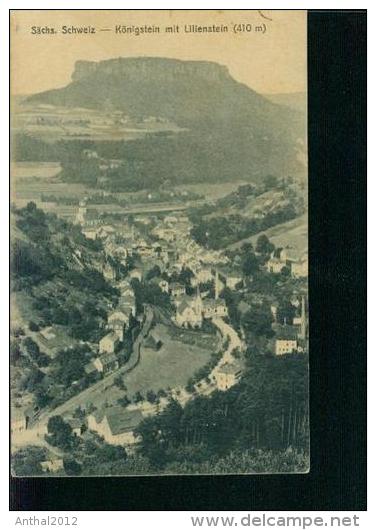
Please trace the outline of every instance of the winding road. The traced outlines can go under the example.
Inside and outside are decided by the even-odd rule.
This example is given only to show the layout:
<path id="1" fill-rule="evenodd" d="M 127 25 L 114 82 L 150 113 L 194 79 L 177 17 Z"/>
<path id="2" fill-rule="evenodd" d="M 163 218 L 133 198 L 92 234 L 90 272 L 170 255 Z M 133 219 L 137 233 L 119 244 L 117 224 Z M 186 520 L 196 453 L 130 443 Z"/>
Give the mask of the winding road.
<path id="1" fill-rule="evenodd" d="M 115 378 L 119 376 L 124 375 L 136 367 L 140 359 L 140 352 L 142 342 L 148 334 L 154 317 L 153 311 L 151 307 L 145 305 L 145 318 L 140 332 L 133 345 L 132 352 L 128 362 L 117 370 L 68 400 L 61 405 L 51 410 L 47 409 L 40 414 L 35 422 L 26 430 L 20 433 L 12 433 L 12 447 L 19 447 L 32 444 L 41 445 L 45 445 L 44 440 L 44 435 L 47 431 L 47 425 L 48 421 L 52 416 L 59 415 L 63 415 L 69 412 L 73 412 L 76 408 L 80 406 L 84 408 L 98 396 L 114 384 Z"/>
<path id="2" fill-rule="evenodd" d="M 47 431 L 47 424 L 50 417 L 57 415 L 63 415 L 74 410 L 80 406 L 84 407 L 102 393 L 114 384 L 115 378 L 132 370 L 136 367 L 140 359 L 140 352 L 142 343 L 149 333 L 154 317 L 153 307 L 145 306 L 145 316 L 143 325 L 137 338 L 134 343 L 131 356 L 126 364 L 100 381 L 76 395 L 58 407 L 52 410 L 47 410 L 40 415 L 37 422 L 30 428 L 23 432 L 12 435 L 12 447 L 17 448 L 27 445 L 42 445 L 47 446 L 44 436 Z M 232 363 L 236 360 L 233 354 L 234 350 L 243 348 L 243 344 L 236 331 L 221 318 L 214 318 L 213 323 L 218 329 L 224 338 L 228 338 L 229 342 L 227 347 L 221 358 L 209 375 L 210 383 L 204 380 L 201 381 L 195 385 L 196 389 L 195 393 L 189 393 L 183 388 L 175 389 L 172 393 L 173 397 L 183 406 L 195 397 L 199 395 L 209 395 L 217 389 L 216 378 L 216 373 L 221 366 L 226 363 Z M 166 407 L 168 402 L 163 406 L 155 407 L 154 414 Z"/>

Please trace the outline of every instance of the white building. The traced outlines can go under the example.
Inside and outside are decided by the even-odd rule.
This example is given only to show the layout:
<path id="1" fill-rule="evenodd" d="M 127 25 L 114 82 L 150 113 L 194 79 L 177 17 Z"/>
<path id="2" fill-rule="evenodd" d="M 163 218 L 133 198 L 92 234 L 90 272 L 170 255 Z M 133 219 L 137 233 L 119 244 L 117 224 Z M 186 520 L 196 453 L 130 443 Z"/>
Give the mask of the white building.
<path id="1" fill-rule="evenodd" d="M 88 416 L 88 428 L 91 430 L 96 432 L 105 439 L 107 443 L 115 445 L 132 445 L 137 443 L 139 439 L 134 432 L 135 429 L 144 418 L 139 410 L 128 410 L 121 407 L 112 407 L 100 412 L 97 411 Z"/>
<path id="2" fill-rule="evenodd" d="M 184 301 L 177 307 L 175 319 L 177 324 L 182 327 L 201 328 L 203 319 L 202 312 L 202 301 L 199 295 L 196 295 L 196 297 L 185 297 Z"/>
<path id="3" fill-rule="evenodd" d="M 296 261 L 291 261 L 290 263 L 291 271 L 291 275 L 296 278 L 305 277 L 309 276 L 308 275 L 308 256 L 303 256 L 302 258 Z"/>
<path id="4" fill-rule="evenodd" d="M 283 325 L 285 326 L 279 326 L 276 332 L 275 349 L 275 353 L 277 356 L 282 355 L 291 354 L 298 351 L 298 340 L 296 331 L 293 326 Z"/>
<path id="5" fill-rule="evenodd" d="M 51 459 L 49 460 L 43 461 L 40 463 L 41 467 L 44 472 L 57 472 L 64 469 L 64 466 L 63 459 Z"/>
<path id="6" fill-rule="evenodd" d="M 117 334 L 113 331 L 111 331 L 99 341 L 99 352 L 102 353 L 114 353 L 117 346 L 119 342 L 119 338 Z"/>
<path id="7" fill-rule="evenodd" d="M 98 357 L 93 361 L 93 365 L 94 365 L 98 372 L 105 374 L 105 375 L 119 368 L 119 364 L 116 355 L 113 353 L 104 353 Z"/>
<path id="8" fill-rule="evenodd" d="M 217 385 L 218 389 L 222 391 L 226 391 L 233 386 L 238 382 L 241 376 L 242 370 L 236 363 L 232 364 L 226 363 L 217 369 L 215 374 L 215 378 Z"/>
<path id="9" fill-rule="evenodd" d="M 221 299 L 207 299 L 203 301 L 203 316 L 208 319 L 218 317 L 222 318 L 228 316 L 228 312 L 225 300 Z"/>
<path id="10" fill-rule="evenodd" d="M 130 317 L 129 312 L 127 315 L 125 312 L 118 310 L 114 310 L 108 318 L 108 325 L 109 329 L 113 330 L 118 336 L 121 343 L 124 339 L 124 333 L 125 329 L 129 326 L 129 321 Z"/>
<path id="11" fill-rule="evenodd" d="M 12 433 L 21 432 L 25 431 L 27 427 L 27 415 L 23 412 L 17 409 L 12 409 L 11 412 L 11 431 Z"/>
<path id="12" fill-rule="evenodd" d="M 169 288 L 171 296 L 174 298 L 181 296 L 185 294 L 186 290 L 185 286 L 179 283 L 174 282 L 170 284 L 170 288 Z"/>

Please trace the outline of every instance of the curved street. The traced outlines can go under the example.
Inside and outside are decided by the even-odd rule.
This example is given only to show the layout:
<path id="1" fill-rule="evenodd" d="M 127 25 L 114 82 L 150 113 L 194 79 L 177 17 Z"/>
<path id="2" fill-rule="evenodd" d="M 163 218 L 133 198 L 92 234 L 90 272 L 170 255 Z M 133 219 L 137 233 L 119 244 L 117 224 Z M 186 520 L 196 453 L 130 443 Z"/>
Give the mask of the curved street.
<path id="1" fill-rule="evenodd" d="M 84 407 L 93 400 L 97 395 L 102 393 L 114 384 L 114 379 L 120 375 L 124 375 L 135 368 L 140 360 L 140 352 L 142 343 L 149 333 L 154 317 L 153 307 L 145 305 L 145 318 L 139 334 L 134 343 L 131 355 L 127 363 L 117 370 L 65 402 L 61 405 L 52 410 L 47 410 L 39 416 L 38 420 L 32 427 L 23 432 L 12 435 L 12 446 L 17 447 L 28 445 L 47 445 L 44 436 L 47 431 L 47 424 L 50 417 L 57 415 L 63 415 L 74 410 L 80 406 Z M 236 360 L 232 353 L 237 349 L 242 349 L 243 344 L 236 331 L 221 318 L 215 318 L 211 321 L 218 329 L 223 337 L 229 341 L 227 347 L 219 361 L 209 374 L 210 384 L 205 380 L 199 381 L 195 386 L 196 391 L 192 393 L 187 392 L 184 388 L 176 388 L 172 390 L 172 397 L 184 407 L 190 400 L 199 395 L 208 396 L 217 389 L 216 376 L 218 370 L 225 363 L 232 363 Z M 158 406 L 148 407 L 149 413 L 155 415 L 168 405 L 168 399 L 166 402 Z M 141 402 L 136 408 L 143 410 L 144 406 Z"/>
<path id="2" fill-rule="evenodd" d="M 139 333 L 133 345 L 131 355 L 127 363 L 114 372 L 84 390 L 71 398 L 61 405 L 51 410 L 46 410 L 41 413 L 35 423 L 28 429 L 20 433 L 12 433 L 12 446 L 17 447 L 33 444 L 39 445 L 44 443 L 44 434 L 46 433 L 48 420 L 53 416 L 58 415 L 63 415 L 74 410 L 80 406 L 85 407 L 87 403 L 93 401 L 96 395 L 101 394 L 106 390 L 113 385 L 116 377 L 123 375 L 135 368 L 140 360 L 140 349 L 142 342 L 149 332 L 153 319 L 153 312 L 151 307 L 145 306 L 145 316 L 144 321 Z"/>

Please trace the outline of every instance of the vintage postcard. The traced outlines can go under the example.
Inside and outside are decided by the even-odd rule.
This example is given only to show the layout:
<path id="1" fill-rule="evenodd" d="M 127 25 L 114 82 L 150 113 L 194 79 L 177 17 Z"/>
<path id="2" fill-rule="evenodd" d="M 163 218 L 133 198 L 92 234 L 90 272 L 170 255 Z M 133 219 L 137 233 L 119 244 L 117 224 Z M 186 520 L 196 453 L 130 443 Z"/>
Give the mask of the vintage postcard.
<path id="1" fill-rule="evenodd" d="M 12 475 L 22 477 L 301 473 L 309 472 L 309 362 L 307 122 L 307 24 L 305 11 L 278 11 L 16 10 L 11 12 L 11 321 L 10 333 Z"/>

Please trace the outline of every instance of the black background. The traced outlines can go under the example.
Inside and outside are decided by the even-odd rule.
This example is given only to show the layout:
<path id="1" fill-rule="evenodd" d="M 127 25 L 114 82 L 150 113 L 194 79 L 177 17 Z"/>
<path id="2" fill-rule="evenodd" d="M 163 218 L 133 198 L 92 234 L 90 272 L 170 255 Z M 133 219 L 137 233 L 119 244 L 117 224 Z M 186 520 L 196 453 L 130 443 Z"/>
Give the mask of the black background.
<path id="1" fill-rule="evenodd" d="M 366 10 L 308 11 L 308 71 L 309 163 L 310 330 L 311 471 L 307 475 L 292 475 L 169 477 L 11 479 L 10 510 L 307 510 L 366 510 Z"/>

